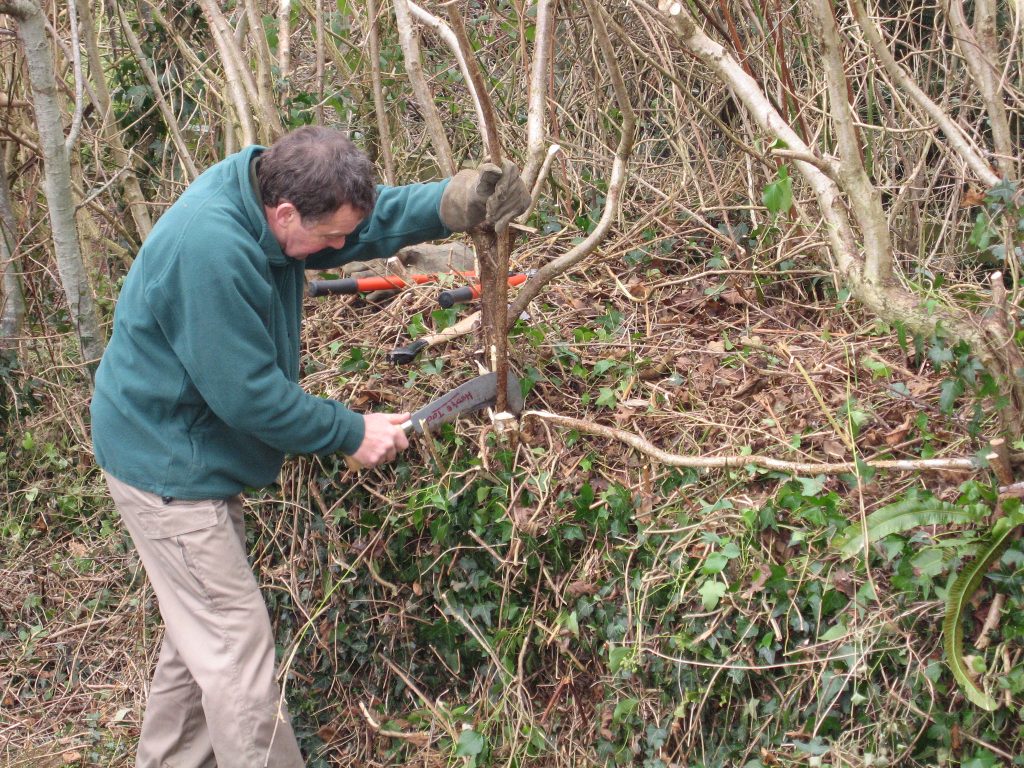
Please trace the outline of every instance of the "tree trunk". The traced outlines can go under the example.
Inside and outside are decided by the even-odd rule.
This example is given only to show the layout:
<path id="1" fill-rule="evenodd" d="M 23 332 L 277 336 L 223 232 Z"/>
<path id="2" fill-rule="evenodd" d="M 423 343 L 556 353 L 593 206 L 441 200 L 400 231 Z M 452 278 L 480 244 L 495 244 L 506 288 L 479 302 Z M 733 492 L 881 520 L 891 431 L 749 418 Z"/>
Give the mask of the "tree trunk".
<path id="1" fill-rule="evenodd" d="M 44 163 L 44 186 L 57 264 L 71 319 L 75 326 L 84 362 L 91 378 L 102 354 L 104 343 L 97 310 L 81 253 L 76 228 L 70 169 L 62 123 L 62 114 L 53 67 L 53 53 L 46 34 L 44 16 L 39 7 L 29 0 L 4 0 L 0 5 L 0 12 L 14 17 L 18 23 L 18 37 L 24 46 L 37 126 Z"/>
<path id="2" fill-rule="evenodd" d="M 14 344 L 13 339 L 20 334 L 25 314 L 25 305 L 20 276 L 16 261 L 15 236 L 15 220 L 7 177 L 5 153 L 0 150 L 0 263 L 3 277 L 0 295 L 0 352 Z"/>
<path id="3" fill-rule="evenodd" d="M 256 60 L 256 84 L 261 117 L 259 134 L 262 142 L 269 145 L 284 132 L 275 101 L 271 70 L 271 55 L 260 13 L 255 0 L 246 0 L 245 5 L 249 23 L 249 36 L 253 46 L 253 55 Z"/>

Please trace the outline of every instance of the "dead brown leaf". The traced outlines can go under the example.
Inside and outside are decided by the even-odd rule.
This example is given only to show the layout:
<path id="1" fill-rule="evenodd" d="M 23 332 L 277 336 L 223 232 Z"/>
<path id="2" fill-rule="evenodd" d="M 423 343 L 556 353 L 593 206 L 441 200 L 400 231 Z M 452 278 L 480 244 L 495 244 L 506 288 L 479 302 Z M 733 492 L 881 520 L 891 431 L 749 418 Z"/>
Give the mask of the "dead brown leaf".
<path id="1" fill-rule="evenodd" d="M 846 448 L 840 441 L 833 439 L 826 439 L 822 441 L 822 448 L 826 454 L 835 458 L 841 458 L 845 457 L 847 453 Z"/>

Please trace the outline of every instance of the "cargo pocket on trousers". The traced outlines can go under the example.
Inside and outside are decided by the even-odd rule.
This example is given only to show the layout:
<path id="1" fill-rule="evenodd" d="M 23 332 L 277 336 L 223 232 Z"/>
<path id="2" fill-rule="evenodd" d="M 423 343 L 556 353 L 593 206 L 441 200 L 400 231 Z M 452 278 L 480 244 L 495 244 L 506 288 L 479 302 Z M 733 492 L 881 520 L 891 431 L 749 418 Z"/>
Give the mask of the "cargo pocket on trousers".
<path id="1" fill-rule="evenodd" d="M 162 503 L 138 508 L 137 513 L 141 528 L 146 538 L 155 540 L 175 537 L 212 527 L 218 523 L 218 505 L 223 503 L 216 500 L 202 500 L 200 501 L 173 501 L 166 504 Z"/>

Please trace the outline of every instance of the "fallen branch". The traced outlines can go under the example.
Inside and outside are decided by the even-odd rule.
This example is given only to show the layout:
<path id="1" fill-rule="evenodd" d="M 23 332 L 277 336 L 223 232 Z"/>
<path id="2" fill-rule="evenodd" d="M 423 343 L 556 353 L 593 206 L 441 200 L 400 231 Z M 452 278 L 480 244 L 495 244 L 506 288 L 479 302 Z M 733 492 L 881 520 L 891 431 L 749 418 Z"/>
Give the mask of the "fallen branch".
<path id="1" fill-rule="evenodd" d="M 431 700 L 417 685 L 406 672 L 387 656 L 380 653 L 380 657 L 394 674 L 398 676 L 409 690 L 421 700 L 426 707 L 434 716 L 438 722 L 445 730 L 454 743 L 458 741 L 458 733 L 451 723 L 446 713 L 440 709 L 438 704 Z"/>
<path id="2" fill-rule="evenodd" d="M 381 724 L 374 719 L 365 704 L 359 701 L 359 708 L 371 729 L 382 736 L 390 738 L 395 738 L 415 743 L 421 746 L 425 746 L 429 744 L 431 740 L 431 734 L 424 732 L 414 732 L 396 731 L 383 728 Z"/>
<path id="3" fill-rule="evenodd" d="M 689 456 L 671 453 L 657 447 L 634 433 L 589 421 L 572 418 L 545 411 L 527 411 L 522 414 L 522 419 L 535 418 L 569 429 L 622 442 L 663 464 L 675 467 L 702 469 L 721 469 L 753 466 L 776 471 L 806 474 L 838 474 L 857 472 L 858 462 L 793 462 L 760 455 L 731 454 L 712 456 Z M 944 470 L 975 471 L 981 468 L 973 458 L 940 458 L 935 459 L 877 460 L 864 460 L 859 463 L 860 467 L 901 471 L 940 471 Z"/>

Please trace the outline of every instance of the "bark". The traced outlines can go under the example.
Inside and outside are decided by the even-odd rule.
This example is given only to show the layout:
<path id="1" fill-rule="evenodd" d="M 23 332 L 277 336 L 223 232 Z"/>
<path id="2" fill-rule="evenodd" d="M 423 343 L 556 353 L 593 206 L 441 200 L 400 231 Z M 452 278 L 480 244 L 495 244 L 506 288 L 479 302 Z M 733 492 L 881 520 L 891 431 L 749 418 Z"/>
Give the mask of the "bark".
<path id="1" fill-rule="evenodd" d="M 508 341 L 507 335 L 508 276 L 510 252 L 510 240 L 508 231 L 498 233 L 490 225 L 483 225 L 470 233 L 476 246 L 481 288 L 481 316 L 485 355 L 491 371 L 495 372 L 497 380 L 495 411 L 505 413 L 507 409 Z M 456 5 L 452 4 L 447 9 L 454 36 L 456 54 L 467 77 L 467 82 L 478 118 L 478 126 L 489 161 L 500 167 L 503 161 L 496 119 L 480 66 L 475 56 L 460 12 Z"/>
<path id="2" fill-rule="evenodd" d="M 278 11 L 278 55 L 280 75 L 286 82 L 290 75 L 290 30 L 291 0 L 279 0 Z"/>
<path id="3" fill-rule="evenodd" d="M 12 206 L 4 152 L 0 151 L 0 265 L 3 277 L 0 295 L 0 351 L 13 346 L 15 338 L 20 335 L 25 313 L 25 305 L 20 274 L 16 260 L 16 220 Z"/>
<path id="4" fill-rule="evenodd" d="M 333 75 L 331 79 L 336 82 L 355 82 L 364 76 L 360 70 L 353 70 L 346 58 L 340 46 L 336 43 L 334 35 L 328 32 L 322 36 L 323 58 L 322 66 L 325 70 L 329 62 L 333 69 Z M 362 92 L 366 89 L 353 87 L 349 91 L 350 97 L 349 106 L 354 118 L 348 118 L 346 122 L 346 130 L 352 130 L 353 126 L 361 126 L 360 117 L 369 112 Z M 323 76 L 321 72 L 318 82 L 318 103 L 315 114 L 321 115 L 317 120 L 322 120 L 323 108 L 326 97 L 323 88 Z M 308 6 L 310 14 L 315 12 L 315 6 Z"/>
<path id="5" fill-rule="evenodd" d="M 558 0 L 538 0 L 533 58 L 531 66 L 530 88 L 528 100 L 527 133 L 527 151 L 522 176 L 528 188 L 535 189 L 537 184 L 545 175 L 545 167 L 549 167 L 551 154 L 545 151 L 546 135 L 547 84 L 553 53 L 554 31 L 554 15 Z"/>
<path id="6" fill-rule="evenodd" d="M 102 118 L 100 129 L 102 135 L 107 143 L 116 168 L 125 169 L 120 183 L 134 223 L 139 243 L 147 237 L 153 226 L 145 197 L 135 171 L 131 155 L 125 148 L 113 114 L 111 98 L 106 82 L 89 0 L 77 0 L 81 18 L 92 84 Z"/>
<path id="7" fill-rule="evenodd" d="M 98 313 L 83 261 L 75 223 L 75 208 L 72 191 L 70 167 L 62 124 L 62 113 L 53 66 L 53 52 L 46 34 L 44 16 L 39 7 L 29 0 L 3 0 L 0 4 L 0 12 L 14 17 L 18 23 L 17 34 L 25 49 L 29 79 L 31 84 L 35 117 L 44 163 L 44 185 L 57 265 L 70 316 L 76 330 L 81 352 L 90 380 L 102 354 L 104 343 Z"/>
<path id="8" fill-rule="evenodd" d="M 463 76 L 473 106 L 476 113 L 477 123 L 485 143 L 485 151 L 493 160 L 496 150 L 500 157 L 500 150 L 494 149 L 499 145 L 493 126 L 493 115 L 489 117 L 484 114 L 484 101 L 478 93 L 479 79 L 470 69 L 472 57 L 472 47 L 466 38 L 464 27 L 460 25 L 461 17 L 453 4 L 448 11 L 455 14 L 456 20 L 451 28 L 440 19 L 410 0 L 408 4 L 411 14 L 416 20 L 432 29 L 449 48 L 455 57 Z M 460 34 L 452 27 L 459 23 Z"/>
<path id="9" fill-rule="evenodd" d="M 436 162 L 442 173 L 450 176 L 456 172 L 452 151 L 422 70 L 422 63 L 418 40 L 416 36 L 407 0 L 394 0 L 394 9 L 399 38 L 411 87 L 418 106 L 424 120 L 436 157 Z"/>
<path id="10" fill-rule="evenodd" d="M 317 85 L 317 102 L 315 107 L 316 123 L 322 125 L 324 116 L 323 108 L 324 96 L 325 45 L 325 36 L 322 0 L 314 0 L 315 46 L 315 52 L 316 74 L 315 81 Z"/>
<path id="11" fill-rule="evenodd" d="M 848 100 L 849 86 L 846 77 L 840 38 L 837 30 L 831 2 L 827 0 L 812 0 L 811 9 L 817 23 L 827 86 L 827 100 L 832 124 L 835 128 L 839 158 L 837 177 L 845 192 L 861 230 L 863 241 L 863 266 L 859 273 L 865 284 L 884 286 L 892 281 L 892 256 L 886 217 L 882 207 L 880 193 L 870 180 L 862 162 L 861 139 L 855 127 L 855 116 Z"/>
<path id="12" fill-rule="evenodd" d="M 255 80 L 260 110 L 260 134 L 262 142 L 268 145 L 284 132 L 275 101 L 271 70 L 271 54 L 264 30 L 261 15 L 255 0 L 246 0 L 245 4 L 250 37 L 256 62 L 256 76 Z"/>
<path id="13" fill-rule="evenodd" d="M 527 411 L 522 414 L 523 421 L 535 419 L 566 429 L 624 443 L 646 456 L 666 466 L 699 469 L 723 469 L 753 466 L 780 472 L 810 475 L 825 474 L 834 475 L 858 472 L 861 465 L 880 470 L 910 472 L 933 471 L 977 471 L 981 468 L 974 457 L 957 457 L 930 459 L 885 460 L 864 459 L 859 462 L 797 462 L 753 454 L 731 454 L 708 456 L 696 456 L 671 453 L 656 446 L 637 434 L 591 421 L 573 418 L 545 411 Z"/>
<path id="14" fill-rule="evenodd" d="M 68 7 L 69 23 L 71 38 L 71 55 L 73 75 L 75 84 L 75 103 L 71 126 L 65 141 L 67 152 L 72 152 L 78 140 L 81 131 L 84 109 L 84 96 L 82 66 L 79 38 L 79 26 L 75 2 L 69 2 Z"/>
<path id="15" fill-rule="evenodd" d="M 930 98 L 911 76 L 894 58 L 873 19 L 869 17 L 862 0 L 851 0 L 851 7 L 858 24 L 873 53 L 882 65 L 895 85 L 910 97 L 912 101 L 933 120 L 945 136 L 948 144 L 961 158 L 975 175 L 987 186 L 992 186 L 1000 181 L 998 175 L 994 173 L 979 149 L 949 115 L 935 101 Z"/>

